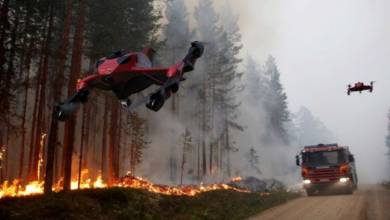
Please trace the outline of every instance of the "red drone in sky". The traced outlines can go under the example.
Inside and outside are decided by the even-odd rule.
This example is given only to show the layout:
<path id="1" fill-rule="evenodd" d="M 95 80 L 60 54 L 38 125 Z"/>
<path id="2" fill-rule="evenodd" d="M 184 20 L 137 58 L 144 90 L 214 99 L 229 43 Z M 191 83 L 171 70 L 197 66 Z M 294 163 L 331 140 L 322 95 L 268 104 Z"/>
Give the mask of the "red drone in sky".
<path id="1" fill-rule="evenodd" d="M 196 62 L 202 55 L 204 51 L 204 44 L 200 42 L 196 41 L 191 43 L 191 47 L 184 59 L 167 68 L 153 68 L 152 63 L 155 52 L 152 48 L 146 48 L 141 52 L 125 53 L 121 51 L 116 52 L 109 56 L 101 58 L 96 64 L 96 73 L 79 80 L 77 83 L 77 93 L 64 102 L 55 107 L 55 115 L 58 120 L 64 121 L 76 110 L 80 103 L 86 103 L 91 90 L 95 88 L 105 90 L 112 91 L 121 102 L 123 106 L 128 107 L 132 106 L 132 101 L 128 98 L 133 94 L 139 93 L 152 85 L 159 85 L 160 87 L 148 96 L 145 101 L 147 108 L 154 111 L 158 111 L 163 107 L 165 100 L 169 98 L 172 93 L 176 93 L 179 89 L 179 83 L 184 80 L 184 73 L 192 71 Z"/>
<path id="2" fill-rule="evenodd" d="M 372 93 L 374 86 L 373 87 L 374 81 L 373 81 L 368 85 L 369 84 L 365 85 L 364 83 L 360 82 L 355 83 L 354 86 L 348 85 L 347 95 L 348 94 L 349 96 L 351 92 L 358 92 L 362 93 L 360 92 L 367 90 Z"/>

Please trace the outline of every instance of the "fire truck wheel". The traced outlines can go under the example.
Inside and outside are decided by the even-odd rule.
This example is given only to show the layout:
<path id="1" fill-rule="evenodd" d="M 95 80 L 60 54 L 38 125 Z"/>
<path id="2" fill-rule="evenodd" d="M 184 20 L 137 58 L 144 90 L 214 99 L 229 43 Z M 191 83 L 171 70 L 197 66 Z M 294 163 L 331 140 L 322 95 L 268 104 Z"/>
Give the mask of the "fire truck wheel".
<path id="1" fill-rule="evenodd" d="M 315 191 L 311 189 L 306 189 L 306 192 L 307 196 L 314 196 L 315 195 Z"/>
<path id="2" fill-rule="evenodd" d="M 344 194 L 350 195 L 353 194 L 353 187 L 351 186 L 349 187 L 347 187 L 344 192 Z"/>

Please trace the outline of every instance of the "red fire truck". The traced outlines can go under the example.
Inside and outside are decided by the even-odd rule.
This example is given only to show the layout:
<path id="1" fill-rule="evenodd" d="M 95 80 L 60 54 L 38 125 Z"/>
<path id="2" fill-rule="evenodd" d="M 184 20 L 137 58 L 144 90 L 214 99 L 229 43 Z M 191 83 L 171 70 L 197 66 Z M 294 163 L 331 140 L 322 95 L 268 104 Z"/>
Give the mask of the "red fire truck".
<path id="1" fill-rule="evenodd" d="M 297 166 L 301 166 L 301 173 L 303 180 L 303 184 L 308 196 L 327 191 L 334 192 L 338 192 L 348 194 L 352 194 L 357 187 L 357 183 L 358 181 L 356 173 L 355 160 L 348 147 L 339 146 L 338 144 L 318 144 L 320 145 L 309 146 L 305 146 L 303 150 L 296 157 L 296 162 Z"/>

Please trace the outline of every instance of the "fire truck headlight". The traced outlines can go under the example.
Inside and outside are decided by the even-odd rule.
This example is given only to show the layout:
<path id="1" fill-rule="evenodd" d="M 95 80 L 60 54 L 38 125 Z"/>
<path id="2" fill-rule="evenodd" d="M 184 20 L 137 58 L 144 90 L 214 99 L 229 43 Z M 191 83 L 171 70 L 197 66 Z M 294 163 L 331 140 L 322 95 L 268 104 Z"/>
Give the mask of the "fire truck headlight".
<path id="1" fill-rule="evenodd" d="M 341 183 L 345 183 L 349 181 L 349 178 L 347 177 L 343 177 L 339 179 L 340 184 Z"/>
<path id="2" fill-rule="evenodd" d="M 307 185 L 307 184 L 311 184 L 311 180 L 307 179 L 303 180 L 303 183 Z"/>

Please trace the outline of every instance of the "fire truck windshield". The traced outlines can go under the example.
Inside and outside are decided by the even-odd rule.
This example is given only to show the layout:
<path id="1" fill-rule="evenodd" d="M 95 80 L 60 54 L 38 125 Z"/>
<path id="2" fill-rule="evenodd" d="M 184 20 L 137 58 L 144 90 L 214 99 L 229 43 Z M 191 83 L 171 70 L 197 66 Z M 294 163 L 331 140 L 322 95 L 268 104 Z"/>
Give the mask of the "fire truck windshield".
<path id="1" fill-rule="evenodd" d="M 335 151 L 322 151 L 308 152 L 304 152 L 302 155 L 303 164 L 307 166 L 323 166 L 338 165 L 345 162 L 345 156 L 343 151 L 341 150 L 337 150 Z"/>

